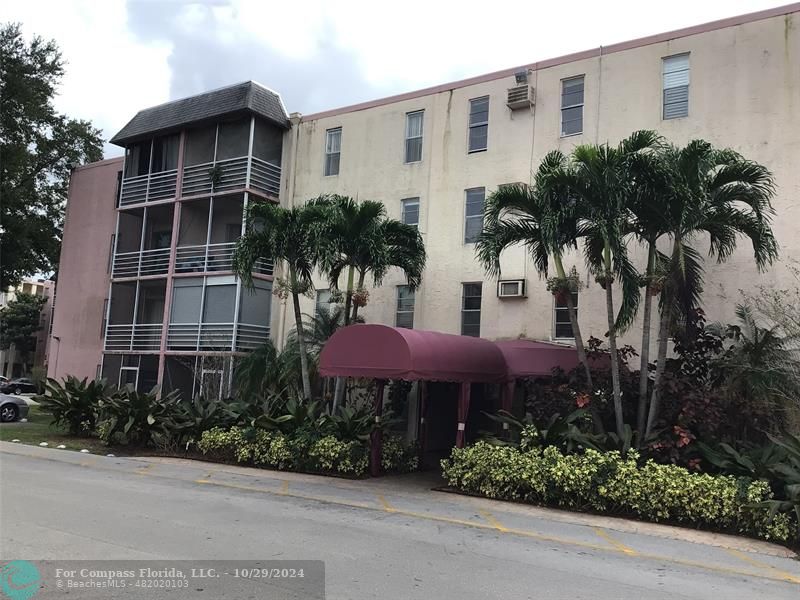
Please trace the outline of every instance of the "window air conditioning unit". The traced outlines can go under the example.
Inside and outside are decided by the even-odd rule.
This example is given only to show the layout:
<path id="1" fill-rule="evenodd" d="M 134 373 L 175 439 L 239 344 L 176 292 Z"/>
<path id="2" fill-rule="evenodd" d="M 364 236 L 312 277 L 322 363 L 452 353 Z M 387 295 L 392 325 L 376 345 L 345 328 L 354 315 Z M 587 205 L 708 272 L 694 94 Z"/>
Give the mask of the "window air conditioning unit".
<path id="1" fill-rule="evenodd" d="M 522 298 L 526 297 L 526 283 L 524 279 L 517 280 L 498 280 L 497 294 L 499 298 Z"/>
<path id="2" fill-rule="evenodd" d="M 535 102 L 535 88 L 527 85 L 521 85 L 511 88 L 509 88 L 507 92 L 507 106 L 513 110 L 532 107 Z"/>

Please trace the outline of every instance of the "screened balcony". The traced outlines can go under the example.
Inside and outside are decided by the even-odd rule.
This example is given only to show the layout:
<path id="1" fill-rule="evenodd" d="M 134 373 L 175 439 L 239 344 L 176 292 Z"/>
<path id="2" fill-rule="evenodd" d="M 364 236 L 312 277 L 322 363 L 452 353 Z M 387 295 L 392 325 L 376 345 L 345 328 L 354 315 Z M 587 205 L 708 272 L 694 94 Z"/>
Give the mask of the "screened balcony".
<path id="1" fill-rule="evenodd" d="M 112 284 L 108 321 L 105 330 L 105 339 L 104 350 L 109 351 L 159 351 L 163 326 L 166 284 L 164 280 L 144 280 L 146 281 L 116 283 Z"/>
<path id="2" fill-rule="evenodd" d="M 169 264 L 174 207 L 170 204 L 156 206 L 130 209 L 119 212 L 116 245 L 112 266 L 112 278 L 116 279 L 167 274 Z"/>
<path id="3" fill-rule="evenodd" d="M 232 276 L 177 278 L 174 283 L 171 313 L 167 337 L 167 349 L 175 351 L 243 351 L 255 349 L 269 338 L 272 282 L 255 280 L 255 290 L 247 290 Z"/>
<path id="4" fill-rule="evenodd" d="M 199 273 L 229 271 L 233 268 L 232 259 L 236 241 L 241 237 L 244 214 L 244 194 L 223 197 L 215 197 L 183 203 L 181 214 L 175 269 L 175 273 Z M 260 260 L 253 272 L 264 275 L 272 275 L 272 262 Z"/>
<path id="5" fill-rule="evenodd" d="M 122 182 L 119 204 L 122 206 L 172 198 L 176 196 L 178 158 L 180 137 L 177 133 L 172 135 L 158 137 L 131 145 L 126 148 L 124 176 Z"/>
<path id="6" fill-rule="evenodd" d="M 282 133 L 280 129 L 256 116 L 187 130 L 181 193 L 183 197 L 216 194 L 247 188 L 261 192 L 265 195 L 277 198 L 280 190 Z"/>

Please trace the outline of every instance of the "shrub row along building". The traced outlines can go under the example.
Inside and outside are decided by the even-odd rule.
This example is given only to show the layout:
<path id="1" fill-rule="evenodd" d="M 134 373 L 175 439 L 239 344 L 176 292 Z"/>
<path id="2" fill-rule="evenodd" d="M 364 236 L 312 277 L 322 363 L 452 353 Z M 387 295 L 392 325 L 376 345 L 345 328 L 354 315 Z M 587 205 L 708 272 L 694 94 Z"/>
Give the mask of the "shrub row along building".
<path id="1" fill-rule="evenodd" d="M 570 342 L 571 330 L 565 306 L 557 302 L 538 279 L 522 247 L 504 254 L 500 282 L 487 277 L 473 254 L 485 197 L 504 183 L 530 182 L 531 172 L 550 149 L 569 151 L 578 143 L 615 143 L 636 129 L 655 129 L 677 145 L 697 137 L 734 150 L 771 168 L 778 184 L 776 230 L 783 262 L 761 277 L 745 245 L 723 265 L 707 265 L 705 304 L 710 320 L 731 320 L 740 289 L 789 284 L 787 262 L 799 256 L 800 140 L 800 3 L 608 46 L 370 102 L 310 115 L 287 113 L 277 92 L 250 81 L 140 111 L 111 141 L 125 148 L 125 156 L 76 168 L 71 179 L 52 335 L 60 340 L 49 359 L 50 375 L 104 376 L 113 382 L 188 390 L 215 387 L 223 394 L 231 379 L 231 357 L 254 348 L 269 337 L 282 341 L 292 327 L 291 309 L 271 294 L 274 266 L 266 261 L 257 265 L 252 293 L 231 272 L 232 249 L 243 230 L 243 214 L 251 202 L 278 202 L 289 207 L 326 192 L 383 201 L 390 216 L 420 228 L 429 256 L 423 285 L 412 293 L 397 272 L 372 291 L 363 315 L 372 322 L 497 339 L 520 337 Z M 585 285 L 575 297 L 584 334 L 602 337 L 606 329 L 604 298 L 577 254 L 564 263 L 577 268 Z M 328 283 L 318 278 L 315 301 L 308 298 L 303 310 L 310 314 L 329 303 Z"/>

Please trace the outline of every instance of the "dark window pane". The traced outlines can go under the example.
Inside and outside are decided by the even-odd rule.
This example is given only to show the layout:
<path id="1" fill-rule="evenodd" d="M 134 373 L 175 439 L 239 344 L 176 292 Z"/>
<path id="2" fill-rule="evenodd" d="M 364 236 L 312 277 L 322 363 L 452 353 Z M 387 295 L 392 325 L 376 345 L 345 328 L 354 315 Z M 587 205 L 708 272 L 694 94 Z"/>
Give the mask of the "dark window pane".
<path id="1" fill-rule="evenodd" d="M 177 168 L 178 153 L 180 137 L 177 135 L 157 137 L 154 141 L 153 148 L 152 172 L 154 173 L 172 170 Z"/>
<path id="2" fill-rule="evenodd" d="M 562 109 L 562 128 L 561 135 L 570 135 L 580 133 L 582 132 L 583 107 L 575 107 L 575 108 Z"/>
<path id="3" fill-rule="evenodd" d="M 412 138 L 406 140 L 406 149 L 405 162 L 408 163 L 421 161 L 422 155 L 422 137 Z"/>
<path id="4" fill-rule="evenodd" d="M 233 122 L 220 123 L 217 144 L 216 161 L 246 156 L 248 152 L 250 131 L 250 118 Z"/>
<path id="5" fill-rule="evenodd" d="M 469 150 L 470 152 L 486 150 L 488 138 L 488 125 L 480 125 L 482 126 L 471 127 L 469 131 Z"/>
<path id="6" fill-rule="evenodd" d="M 339 152 L 334 154 L 327 154 L 325 162 L 325 171 L 324 176 L 330 176 L 336 175 L 339 173 L 340 157 Z"/>
<path id="7" fill-rule="evenodd" d="M 478 240 L 482 230 L 483 220 L 482 215 L 477 217 L 467 217 L 465 223 L 465 232 L 464 243 L 476 243 Z"/>
<path id="8" fill-rule="evenodd" d="M 204 307 L 203 308 L 203 323 L 229 323 L 233 322 L 236 292 L 236 285 L 210 285 L 206 287 Z"/>
<path id="9" fill-rule="evenodd" d="M 185 145 L 185 154 L 184 161 L 186 166 L 196 165 L 206 163 L 213 161 L 214 153 L 214 147 L 216 136 L 216 126 L 212 125 L 207 127 L 192 129 L 188 130 Z"/>
<path id="10" fill-rule="evenodd" d="M 566 323 L 562 324 L 556 324 L 555 331 L 555 338 L 574 338 L 572 328 L 570 323 Z"/>

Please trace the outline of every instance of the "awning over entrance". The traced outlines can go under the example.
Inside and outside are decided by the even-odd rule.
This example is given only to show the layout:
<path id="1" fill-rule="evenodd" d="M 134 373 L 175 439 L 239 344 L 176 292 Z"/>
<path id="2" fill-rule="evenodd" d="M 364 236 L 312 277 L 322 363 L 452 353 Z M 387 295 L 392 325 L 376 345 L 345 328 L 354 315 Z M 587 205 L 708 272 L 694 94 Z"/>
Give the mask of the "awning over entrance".
<path id="1" fill-rule="evenodd" d="M 485 339 L 426 331 L 398 328 L 377 324 L 356 324 L 338 330 L 327 342 L 321 353 L 319 371 L 324 376 L 365 377 L 377 379 L 497 383 L 505 381 L 507 377 L 507 367 L 504 355 L 496 344 Z"/>
<path id="2" fill-rule="evenodd" d="M 551 376 L 554 368 L 560 368 L 567 372 L 579 365 L 577 353 L 574 347 L 564 346 L 558 344 L 523 339 L 503 340 L 494 343 L 502 353 L 507 366 L 508 380 L 540 376 Z"/>

